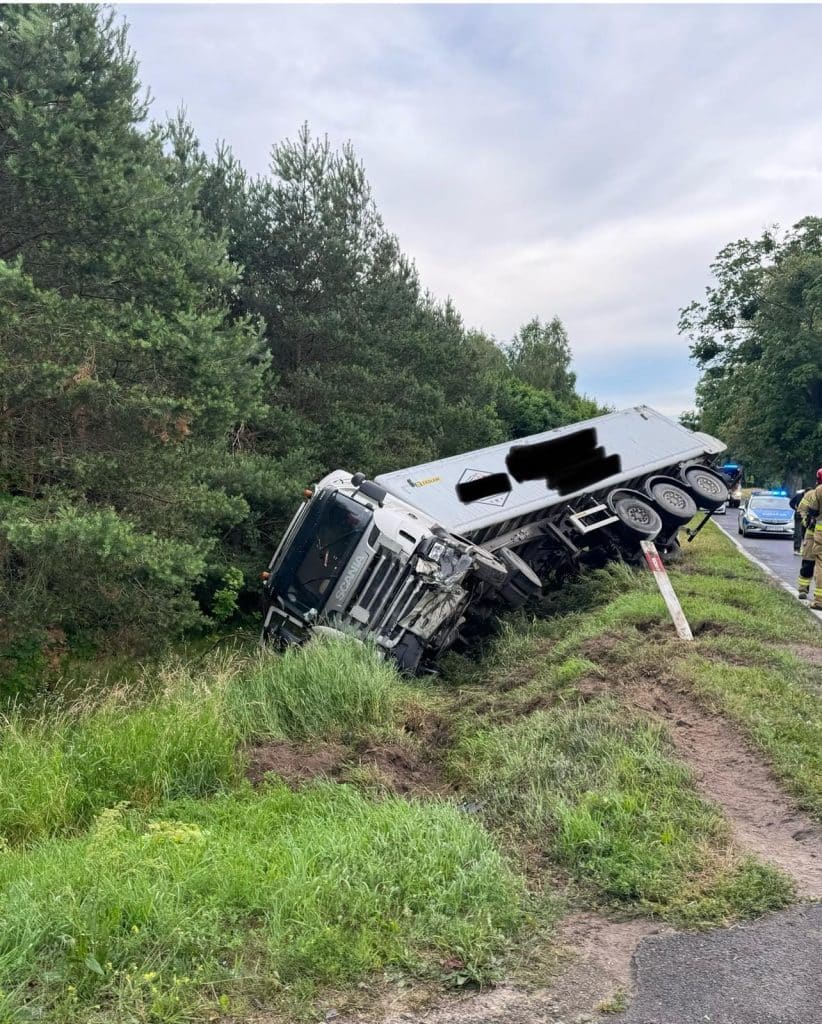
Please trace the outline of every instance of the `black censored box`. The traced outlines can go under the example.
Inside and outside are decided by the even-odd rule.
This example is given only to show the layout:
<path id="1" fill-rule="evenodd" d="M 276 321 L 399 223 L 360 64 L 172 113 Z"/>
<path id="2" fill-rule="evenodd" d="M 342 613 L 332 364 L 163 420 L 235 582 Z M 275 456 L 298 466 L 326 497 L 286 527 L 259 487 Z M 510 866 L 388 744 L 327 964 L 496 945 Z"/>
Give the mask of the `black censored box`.
<path id="1" fill-rule="evenodd" d="M 569 435 L 533 444 L 512 446 L 506 459 L 506 464 L 512 476 L 519 482 L 530 480 L 545 479 L 548 487 L 563 495 L 582 489 L 620 472 L 622 460 L 618 454 L 606 455 L 603 447 L 597 445 L 596 428 L 584 428 Z"/>

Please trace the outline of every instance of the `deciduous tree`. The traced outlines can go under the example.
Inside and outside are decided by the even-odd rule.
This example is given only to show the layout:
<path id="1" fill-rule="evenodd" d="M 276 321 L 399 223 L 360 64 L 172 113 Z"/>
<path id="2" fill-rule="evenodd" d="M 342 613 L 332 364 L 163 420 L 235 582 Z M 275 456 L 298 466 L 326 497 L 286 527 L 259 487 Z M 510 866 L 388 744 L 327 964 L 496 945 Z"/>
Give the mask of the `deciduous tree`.
<path id="1" fill-rule="evenodd" d="M 692 354 L 702 372 L 697 392 L 702 428 L 725 439 L 735 456 L 761 476 L 789 482 L 811 479 L 822 453 L 822 219 L 809 216 L 784 233 L 770 228 L 758 239 L 737 241 L 721 251 L 711 268 L 716 282 L 707 288 L 704 302 L 693 302 L 681 312 L 680 330 L 692 340 Z"/>

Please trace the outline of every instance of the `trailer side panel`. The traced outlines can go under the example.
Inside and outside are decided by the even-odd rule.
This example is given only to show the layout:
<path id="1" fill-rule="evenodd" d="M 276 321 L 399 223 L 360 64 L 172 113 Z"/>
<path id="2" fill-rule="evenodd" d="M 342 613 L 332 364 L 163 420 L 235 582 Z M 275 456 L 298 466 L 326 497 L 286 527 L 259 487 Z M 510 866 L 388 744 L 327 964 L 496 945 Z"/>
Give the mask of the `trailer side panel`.
<path id="1" fill-rule="evenodd" d="M 666 466 L 722 452 L 726 447 L 721 441 L 704 434 L 695 434 L 677 422 L 643 405 L 510 442 L 380 475 L 375 480 L 390 493 L 426 514 L 454 533 L 465 534 L 568 501 L 592 489 L 588 487 L 564 496 L 548 488 L 546 480 L 532 480 L 519 483 L 511 478 L 511 489 L 467 503 L 460 502 L 457 486 L 484 476 L 507 473 L 506 457 L 513 445 L 534 444 L 567 436 L 591 427 L 596 429 L 597 444 L 604 447 L 606 456 L 618 454 L 621 460 L 621 470 L 598 483 L 597 489 L 617 486 L 644 474 L 656 472 Z"/>

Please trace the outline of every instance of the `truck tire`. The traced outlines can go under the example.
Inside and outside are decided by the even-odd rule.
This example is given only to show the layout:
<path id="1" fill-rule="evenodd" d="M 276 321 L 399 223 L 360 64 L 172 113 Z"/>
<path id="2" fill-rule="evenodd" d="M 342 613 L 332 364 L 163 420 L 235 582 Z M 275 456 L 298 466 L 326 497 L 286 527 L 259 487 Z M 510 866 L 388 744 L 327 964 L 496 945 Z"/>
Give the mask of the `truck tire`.
<path id="1" fill-rule="evenodd" d="M 542 592 L 542 582 L 536 574 L 524 560 L 514 552 L 503 548 L 497 552 L 498 557 L 505 563 L 509 571 L 508 577 L 498 592 L 502 598 L 510 608 L 515 609 L 519 608 L 532 598 L 540 596 Z"/>
<path id="2" fill-rule="evenodd" d="M 607 502 L 614 514 L 620 520 L 615 532 L 624 541 L 635 544 L 642 540 L 654 540 L 663 528 L 663 522 L 657 511 L 648 501 L 638 494 L 629 490 L 615 490 L 608 495 Z"/>
<path id="3" fill-rule="evenodd" d="M 674 480 L 666 477 L 649 478 L 644 489 L 651 499 L 664 522 L 682 524 L 689 522 L 697 513 L 696 503 L 690 494 Z"/>
<path id="4" fill-rule="evenodd" d="M 695 500 L 699 508 L 711 511 L 718 508 L 727 502 L 729 495 L 728 487 L 720 476 L 707 468 L 700 466 L 688 466 L 681 470 L 679 476 L 686 488 Z"/>

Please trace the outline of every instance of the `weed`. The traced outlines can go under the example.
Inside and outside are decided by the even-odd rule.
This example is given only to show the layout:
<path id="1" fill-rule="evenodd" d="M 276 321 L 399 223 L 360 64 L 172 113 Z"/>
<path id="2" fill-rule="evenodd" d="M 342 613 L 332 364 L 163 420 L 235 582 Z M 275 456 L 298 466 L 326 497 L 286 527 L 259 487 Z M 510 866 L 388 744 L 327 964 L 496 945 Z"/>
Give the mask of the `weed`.
<path id="1" fill-rule="evenodd" d="M 627 994 L 624 988 L 618 988 L 610 999 L 600 1003 L 597 1008 L 600 1013 L 609 1014 L 613 1014 L 620 1013 L 626 1010 L 628 1005 Z"/>

